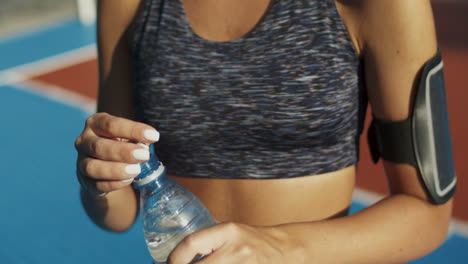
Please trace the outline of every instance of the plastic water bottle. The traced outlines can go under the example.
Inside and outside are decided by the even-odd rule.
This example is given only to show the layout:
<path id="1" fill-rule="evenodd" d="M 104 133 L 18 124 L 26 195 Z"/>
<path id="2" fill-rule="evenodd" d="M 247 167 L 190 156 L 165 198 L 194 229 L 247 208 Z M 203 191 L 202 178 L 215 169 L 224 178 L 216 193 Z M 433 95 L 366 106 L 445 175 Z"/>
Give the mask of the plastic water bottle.
<path id="1" fill-rule="evenodd" d="M 216 223 L 208 211 L 200 201 L 189 191 L 176 182 L 166 176 L 166 172 L 165 168 L 154 153 L 151 153 L 149 161 L 140 164 L 141 168 L 141 173 L 134 179 L 133 186 L 140 191 L 141 210 L 145 240 L 149 250 L 156 264 L 162 264 L 166 263 L 167 257 L 182 239 L 195 231 L 215 225 Z M 192 263 L 202 259 L 202 256 L 197 256 Z"/>

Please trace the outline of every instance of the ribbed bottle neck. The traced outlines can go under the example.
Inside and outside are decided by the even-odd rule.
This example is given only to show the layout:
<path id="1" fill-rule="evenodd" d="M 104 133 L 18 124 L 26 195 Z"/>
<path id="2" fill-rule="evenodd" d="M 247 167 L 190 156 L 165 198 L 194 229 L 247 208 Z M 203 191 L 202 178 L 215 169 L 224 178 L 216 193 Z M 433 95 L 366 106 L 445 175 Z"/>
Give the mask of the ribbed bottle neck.
<path id="1" fill-rule="evenodd" d="M 134 186 L 139 190 L 141 198 L 152 196 L 162 190 L 164 185 L 165 187 L 167 178 L 165 177 L 157 177 L 146 184 L 139 186 Z"/>
<path id="2" fill-rule="evenodd" d="M 164 166 L 158 159 L 155 154 L 150 154 L 150 158 L 147 162 L 141 163 L 140 164 L 141 169 L 141 173 L 134 179 L 133 184 L 135 188 L 140 189 L 143 187 L 164 176 L 165 172 L 165 168 Z"/>

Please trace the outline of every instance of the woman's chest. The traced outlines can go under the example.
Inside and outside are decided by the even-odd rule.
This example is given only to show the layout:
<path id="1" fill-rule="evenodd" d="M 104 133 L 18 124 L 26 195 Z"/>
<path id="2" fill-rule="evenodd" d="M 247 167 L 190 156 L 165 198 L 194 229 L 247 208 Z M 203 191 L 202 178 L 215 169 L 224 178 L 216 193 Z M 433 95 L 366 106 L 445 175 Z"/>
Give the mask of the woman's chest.
<path id="1" fill-rule="evenodd" d="M 236 1 L 222 0 L 205 0 L 201 1 L 187 0 L 176 0 L 180 1 L 181 7 L 186 18 L 189 23 L 192 30 L 201 37 L 208 40 L 217 41 L 229 41 L 240 38 L 248 33 L 258 24 L 259 24 L 264 16 L 268 11 L 273 0 L 240 0 Z"/>
<path id="2" fill-rule="evenodd" d="M 267 137 L 270 142 L 302 143 L 306 140 L 312 144 L 325 138 L 342 137 L 344 133 L 355 133 L 359 96 L 358 60 L 335 8 L 329 1 L 321 5 L 313 6 L 307 1 L 285 1 L 294 6 L 289 6 L 277 0 L 262 22 L 250 33 L 242 38 L 227 42 L 215 42 L 204 39 L 193 33 L 174 1 L 170 1 L 160 8 L 161 18 L 153 17 L 148 21 L 140 42 L 135 67 L 137 104 L 143 114 L 143 119 L 179 138 L 177 134 L 194 129 L 203 129 L 206 133 L 228 139 L 246 138 L 263 140 Z M 150 26 L 157 18 L 159 28 Z"/>

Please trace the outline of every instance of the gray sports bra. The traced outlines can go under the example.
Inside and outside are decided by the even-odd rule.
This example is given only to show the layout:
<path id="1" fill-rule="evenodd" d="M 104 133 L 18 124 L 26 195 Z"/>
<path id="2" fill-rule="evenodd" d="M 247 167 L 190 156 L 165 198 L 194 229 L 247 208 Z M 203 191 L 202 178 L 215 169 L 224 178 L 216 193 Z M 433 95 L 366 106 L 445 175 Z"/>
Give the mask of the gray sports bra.
<path id="1" fill-rule="evenodd" d="M 250 32 L 241 38 L 227 42 L 217 42 L 204 39 L 195 34 L 188 23 L 181 0 L 147 0 L 138 15 L 131 44 L 135 81 L 135 104 L 140 121 L 153 125 L 161 132 L 161 139 L 155 146 L 156 152 L 171 174 L 190 177 L 229 178 L 287 178 L 318 174 L 339 170 L 356 163 L 358 159 L 358 141 L 362 123 L 362 113 L 365 105 L 359 84 L 359 60 L 333 0 L 274 0 L 260 23 Z"/>

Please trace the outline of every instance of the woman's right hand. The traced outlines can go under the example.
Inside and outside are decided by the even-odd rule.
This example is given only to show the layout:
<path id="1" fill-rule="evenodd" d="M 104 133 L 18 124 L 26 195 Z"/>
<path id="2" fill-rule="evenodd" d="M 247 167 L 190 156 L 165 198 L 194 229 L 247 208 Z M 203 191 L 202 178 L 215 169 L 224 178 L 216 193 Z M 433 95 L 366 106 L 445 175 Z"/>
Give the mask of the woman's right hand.
<path id="1" fill-rule="evenodd" d="M 149 149 L 135 143 L 153 143 L 159 140 L 159 134 L 156 129 L 148 125 L 105 113 L 95 113 L 86 120 L 85 128 L 79 137 L 75 140 L 75 147 L 78 153 L 77 164 L 77 176 L 82 188 L 92 195 L 97 196 L 102 196 L 108 193 L 122 188 L 131 184 L 132 180 L 140 173 L 140 167 L 138 163 L 143 162 L 149 159 Z"/>

